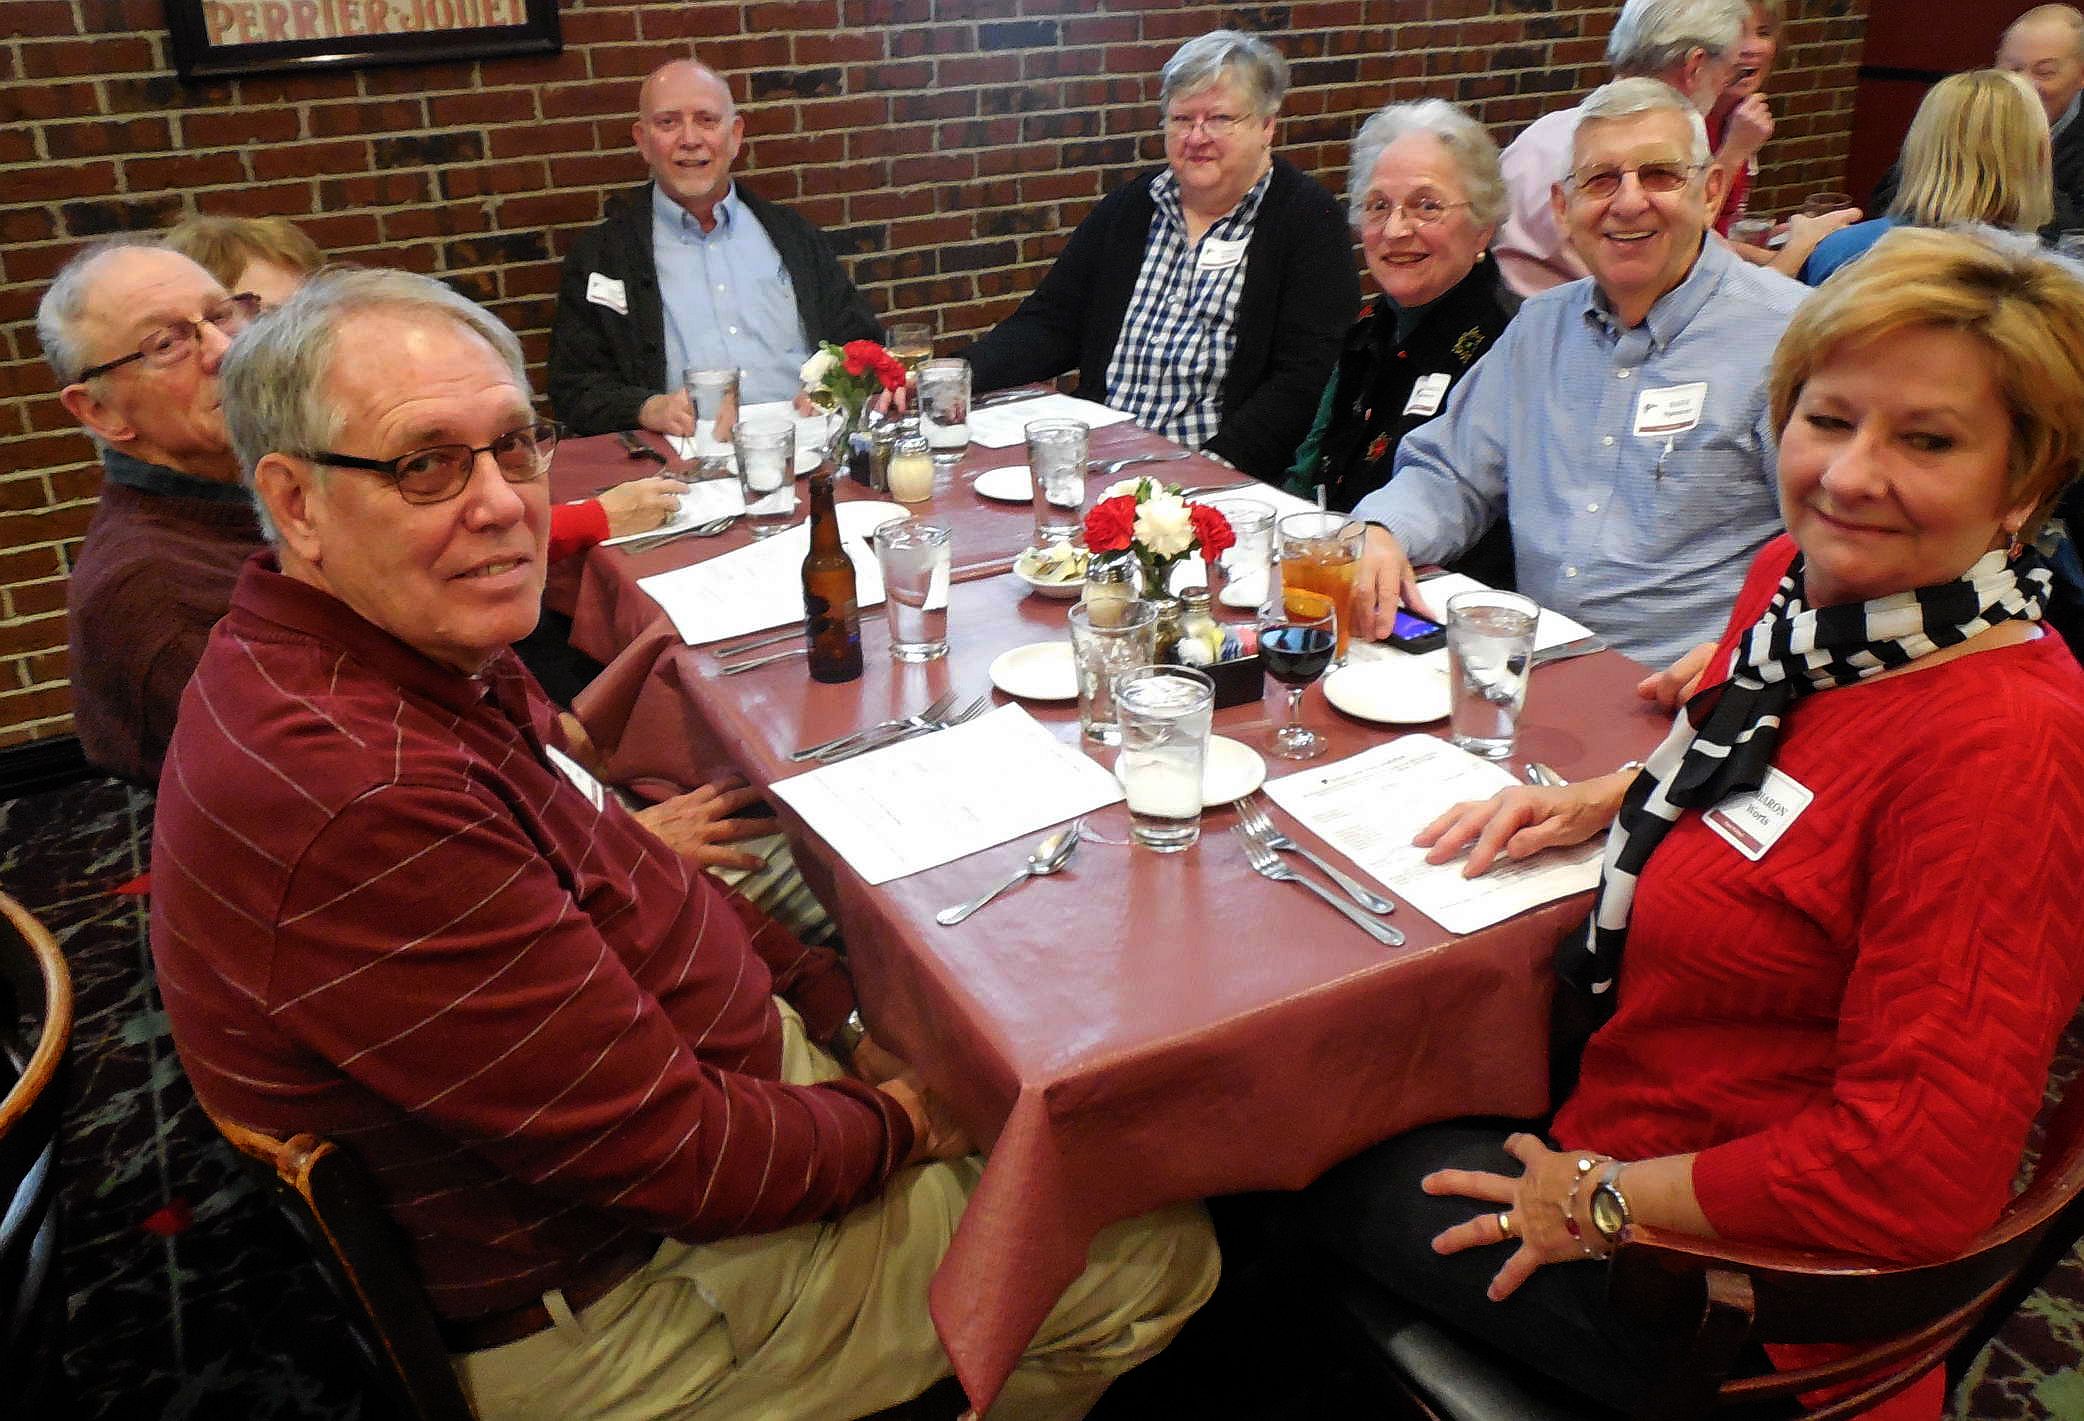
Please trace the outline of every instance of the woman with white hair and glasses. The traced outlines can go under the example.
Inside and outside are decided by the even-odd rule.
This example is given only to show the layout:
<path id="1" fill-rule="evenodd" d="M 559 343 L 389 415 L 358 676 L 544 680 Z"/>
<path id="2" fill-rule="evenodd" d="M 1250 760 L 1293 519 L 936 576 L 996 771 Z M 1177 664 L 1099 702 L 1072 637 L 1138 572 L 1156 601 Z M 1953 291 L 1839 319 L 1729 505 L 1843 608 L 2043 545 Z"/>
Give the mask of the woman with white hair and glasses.
<path id="1" fill-rule="evenodd" d="M 1350 331 L 1289 482 L 1304 493 L 1322 484 L 1330 507 L 1344 512 L 1387 481 L 1403 435 L 1439 414 L 1453 385 L 1494 342 L 1520 304 L 1488 256 L 1488 247 L 1507 206 L 1496 147 L 1484 128 L 1451 102 L 1429 99 L 1385 106 L 1365 122 L 1353 142 L 1348 188 L 1349 213 L 1377 290 Z M 1501 519 L 1461 564 L 1487 583 L 1510 585 L 1510 532 Z"/>
<path id="2" fill-rule="evenodd" d="M 1184 43 L 1162 70 L 1160 102 L 1167 165 L 1110 194 L 1080 223 L 1047 276 L 1014 313 L 966 351 L 978 392 L 1043 380 L 1077 369 L 1080 395 L 1126 411 L 1142 426 L 1271 482 L 1282 478 L 1307 430 L 1359 298 L 1347 233 L 1334 197 L 1271 149 L 1288 73 L 1280 53 L 1254 35 L 1220 29 Z"/>

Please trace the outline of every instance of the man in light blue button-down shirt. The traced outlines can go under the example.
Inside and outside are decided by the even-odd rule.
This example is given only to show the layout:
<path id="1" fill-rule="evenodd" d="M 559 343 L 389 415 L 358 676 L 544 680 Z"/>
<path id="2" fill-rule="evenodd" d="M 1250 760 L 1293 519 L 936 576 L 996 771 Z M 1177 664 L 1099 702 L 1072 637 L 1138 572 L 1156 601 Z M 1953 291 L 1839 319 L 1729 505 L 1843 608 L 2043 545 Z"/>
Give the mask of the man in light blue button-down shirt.
<path id="1" fill-rule="evenodd" d="M 1774 346 L 1807 289 L 1783 276 L 1745 264 L 1707 232 L 1723 178 L 1711 167 L 1703 123 L 1684 97 L 1657 80 L 1636 78 L 1613 82 L 1586 100 L 1568 174 L 1560 173 L 1553 195 L 1558 217 L 1593 276 L 1535 296 L 1452 393 L 1442 417 L 1405 437 L 1389 483 L 1357 504 L 1353 514 L 1372 523 L 1355 591 L 1355 626 L 1368 636 L 1387 636 L 1399 604 L 1426 606 L 1411 565 L 1453 559 L 1510 507 L 1519 591 L 1585 624 L 1637 659 L 1659 667 L 1720 632 L 1752 555 L 1781 527 L 1765 379 Z"/>
<path id="2" fill-rule="evenodd" d="M 714 71 L 690 59 L 663 64 L 643 82 L 633 135 L 653 180 L 614 200 L 603 223 L 579 236 L 565 262 L 549 357 L 549 394 L 557 417 L 580 435 L 641 426 L 667 434 L 691 434 L 695 418 L 682 382 L 687 369 L 741 369 L 741 397 L 748 403 L 789 399 L 799 392 L 799 367 L 820 341 L 881 340 L 876 314 L 842 269 L 826 236 L 789 209 L 762 198 L 732 177 L 745 129 L 728 87 Z"/>

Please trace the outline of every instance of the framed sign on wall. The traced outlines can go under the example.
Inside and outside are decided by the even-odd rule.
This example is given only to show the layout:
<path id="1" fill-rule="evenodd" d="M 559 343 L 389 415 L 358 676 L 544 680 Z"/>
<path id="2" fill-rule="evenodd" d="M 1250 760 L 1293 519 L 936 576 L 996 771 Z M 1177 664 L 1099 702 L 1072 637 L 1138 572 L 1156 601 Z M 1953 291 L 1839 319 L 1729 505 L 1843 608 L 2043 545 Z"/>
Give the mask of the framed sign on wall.
<path id="1" fill-rule="evenodd" d="M 192 80 L 301 69 L 480 58 L 557 51 L 561 46 L 556 0 L 164 0 L 176 69 L 182 80 Z"/>

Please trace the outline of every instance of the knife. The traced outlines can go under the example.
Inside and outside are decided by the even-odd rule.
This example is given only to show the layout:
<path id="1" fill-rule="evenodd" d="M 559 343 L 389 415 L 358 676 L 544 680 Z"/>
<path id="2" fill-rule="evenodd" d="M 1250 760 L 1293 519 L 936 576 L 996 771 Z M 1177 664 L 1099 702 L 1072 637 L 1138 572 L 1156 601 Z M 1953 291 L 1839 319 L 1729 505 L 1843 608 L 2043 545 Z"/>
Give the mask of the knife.
<path id="1" fill-rule="evenodd" d="M 663 467 L 670 462 L 663 453 L 642 441 L 634 432 L 625 430 L 617 432 L 615 437 L 631 458 L 646 459 L 656 463 Z"/>

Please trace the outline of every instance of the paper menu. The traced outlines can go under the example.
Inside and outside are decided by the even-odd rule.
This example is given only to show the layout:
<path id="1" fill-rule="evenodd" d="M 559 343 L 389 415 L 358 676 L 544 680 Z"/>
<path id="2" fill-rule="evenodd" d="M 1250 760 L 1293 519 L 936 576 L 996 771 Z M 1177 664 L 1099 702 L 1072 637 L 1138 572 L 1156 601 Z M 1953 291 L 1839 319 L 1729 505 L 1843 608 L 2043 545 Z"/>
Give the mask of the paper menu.
<path id="1" fill-rule="evenodd" d="M 694 526 L 744 509 L 741 487 L 735 478 L 713 478 L 690 482 L 680 496 L 678 509 L 665 523 L 649 529 L 603 540 L 602 546 L 613 546 L 635 539 L 651 538 Z"/>
<path id="2" fill-rule="evenodd" d="M 1066 746 L 1019 706 L 1008 704 L 973 721 L 774 783 L 770 791 L 784 800 L 871 885 L 888 882 L 1039 831 L 1122 800 L 1122 788 L 1110 772 L 1077 749 Z"/>
<path id="3" fill-rule="evenodd" d="M 804 616 L 801 569 L 810 547 L 807 520 L 775 536 L 705 561 L 639 580 L 638 586 L 661 607 L 687 645 L 701 645 L 798 621 Z M 878 566 L 867 538 L 883 523 L 911 516 L 900 504 L 875 501 L 848 501 L 837 504 L 843 544 L 856 570 L 857 604 L 864 609 L 881 604 L 883 595 Z"/>
<path id="4" fill-rule="evenodd" d="M 1429 866 L 1424 850 L 1410 843 L 1414 834 L 1459 801 L 1484 799 L 1515 783 L 1507 771 L 1430 735 L 1407 735 L 1348 758 L 1268 781 L 1264 791 L 1280 806 L 1396 894 L 1452 932 L 1465 935 L 1545 903 L 1596 887 L 1604 835 L 1570 849 L 1553 850 L 1516 863 L 1501 862 L 1479 878 L 1463 879 L 1461 859 Z"/>
<path id="5" fill-rule="evenodd" d="M 972 402 L 968 420 L 970 443 L 987 448 L 1010 448 L 1024 445 L 1026 423 L 1042 419 L 1078 419 L 1095 429 L 1130 420 L 1130 414 L 1096 403 L 1065 395 L 1051 393 L 1032 399 L 985 407 Z"/>
<path id="6" fill-rule="evenodd" d="M 810 472 L 822 459 L 826 440 L 832 435 L 834 415 L 821 412 L 806 415 L 798 413 L 790 400 L 749 403 L 741 408 L 739 419 L 759 418 L 771 415 L 788 415 L 795 424 L 795 472 L 800 475 Z M 721 459 L 735 472 L 735 452 L 730 441 L 715 438 L 713 428 L 702 428 L 699 423 L 694 436 L 667 435 L 666 443 L 680 460 Z"/>

